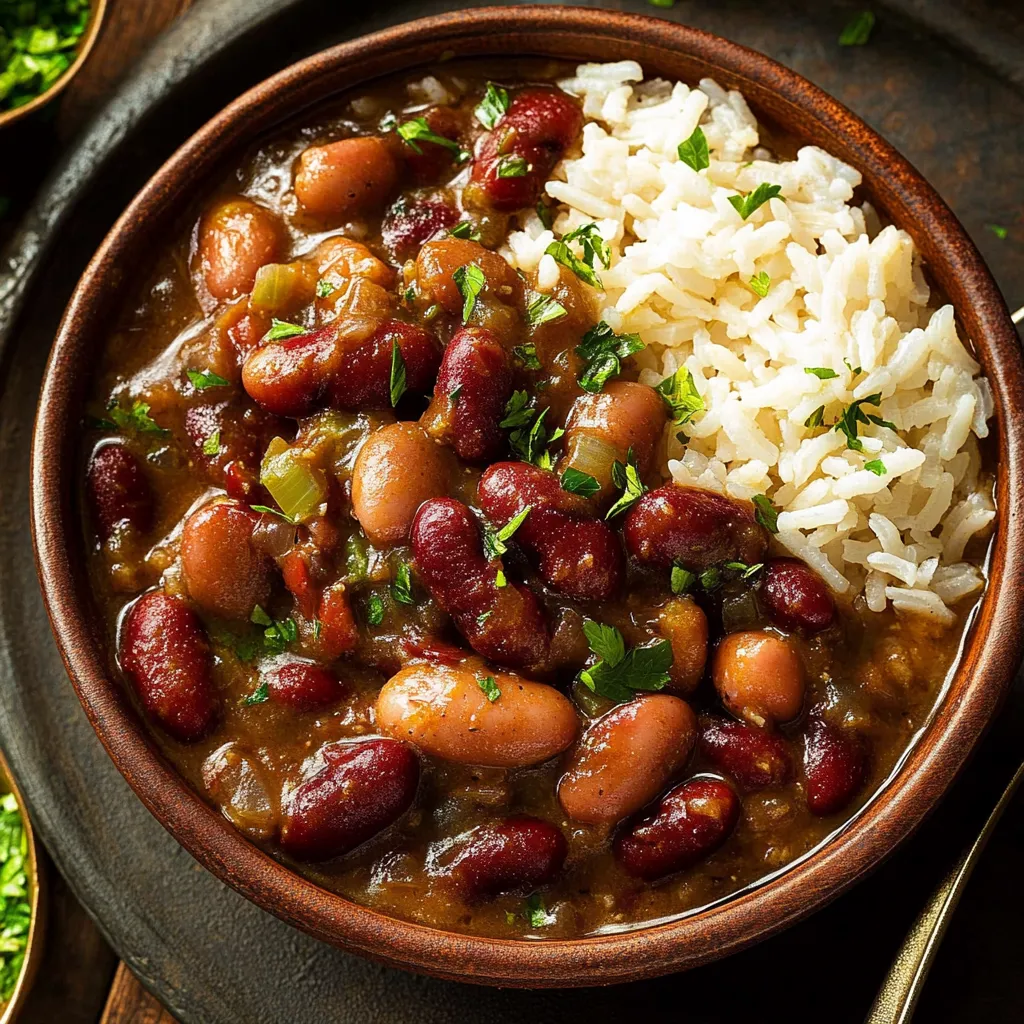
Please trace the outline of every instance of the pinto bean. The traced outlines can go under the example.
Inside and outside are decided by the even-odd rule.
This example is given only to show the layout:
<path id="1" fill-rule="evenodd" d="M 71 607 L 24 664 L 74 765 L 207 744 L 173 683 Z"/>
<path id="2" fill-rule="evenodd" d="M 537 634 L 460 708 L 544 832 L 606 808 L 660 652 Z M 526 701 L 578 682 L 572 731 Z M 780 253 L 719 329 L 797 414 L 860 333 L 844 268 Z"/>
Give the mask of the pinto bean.
<path id="1" fill-rule="evenodd" d="M 613 709 L 591 725 L 578 744 L 567 769 L 558 784 L 558 798 L 570 818 L 590 823 L 614 823 L 633 814 L 654 798 L 687 761 L 697 737 L 697 719 L 687 703 L 673 696 L 658 694 L 636 699 Z"/>
<path id="2" fill-rule="evenodd" d="M 436 602 L 450 615 L 458 629 L 478 653 L 500 664 L 518 668 L 538 667 L 546 661 L 549 647 L 547 626 L 537 598 L 528 588 L 510 579 L 502 588 L 496 584 L 501 562 L 484 558 L 479 529 L 470 511 L 464 504 L 449 498 L 433 498 L 421 504 L 413 522 L 411 537 L 416 566 L 422 580 Z"/>
<path id="3" fill-rule="evenodd" d="M 868 761 L 865 751 L 859 740 L 814 715 L 806 725 L 803 763 L 807 804 L 810 811 L 819 817 L 836 813 L 843 809 L 863 785 L 867 777 Z"/>
<path id="4" fill-rule="evenodd" d="M 302 661 L 288 661 L 261 672 L 261 679 L 266 682 L 270 700 L 298 711 L 311 711 L 321 709 L 337 702 L 347 694 L 347 688 L 333 672 L 314 663 Z"/>
<path id="5" fill-rule="evenodd" d="M 708 624 L 705 612 L 690 598 L 676 598 L 667 602 L 659 612 L 658 629 L 661 635 L 671 642 L 673 654 L 673 662 L 669 670 L 672 689 L 685 694 L 691 693 L 698 685 L 703 676 L 707 658 L 708 638 Z"/>
<path id="6" fill-rule="evenodd" d="M 460 330 L 452 337 L 442 359 L 432 403 L 421 419 L 428 433 L 451 446 L 461 459 L 473 462 L 491 462 L 507 449 L 507 436 L 500 426 L 506 404 L 513 391 L 512 363 L 508 353 L 491 331 L 484 328 L 468 327 Z"/>
<path id="7" fill-rule="evenodd" d="M 161 591 L 151 591 L 134 603 L 125 620 L 120 639 L 119 659 L 122 668 L 138 696 L 147 715 L 169 734 L 183 743 L 194 742 L 208 733 L 213 726 L 217 715 L 217 699 L 211 675 L 211 657 L 208 643 L 198 617 L 182 599 L 170 597 Z"/>
<path id="8" fill-rule="evenodd" d="M 361 742 L 335 742 L 323 748 L 324 767 L 297 787 L 285 801 L 279 839 L 281 848 L 290 855 L 305 861 L 323 861 L 345 854 L 393 824 L 413 803 L 419 779 L 419 762 L 409 745 L 390 739 L 372 739 Z"/>
<path id="9" fill-rule="evenodd" d="M 528 506 L 531 510 L 516 532 L 515 541 L 524 549 L 538 557 L 541 574 L 551 586 L 577 600 L 606 600 L 620 589 L 625 575 L 625 560 L 617 537 L 605 523 L 594 519 L 592 506 L 584 499 L 563 490 L 555 474 L 523 462 L 503 462 L 489 466 L 478 484 L 478 499 L 482 510 L 492 522 L 503 525 Z"/>
<path id="10" fill-rule="evenodd" d="M 473 166 L 472 182 L 487 204 L 498 210 L 511 211 L 533 206 L 555 165 L 580 133 L 584 121 L 578 102 L 560 90 L 541 87 L 527 87 L 515 93 L 506 113 L 491 132 L 484 136 Z M 515 176 L 502 175 L 510 159 L 516 159 L 525 163 L 526 173 Z"/>
<path id="11" fill-rule="evenodd" d="M 181 544 L 182 569 L 189 595 L 207 613 L 238 621 L 247 621 L 257 604 L 265 604 L 270 594 L 272 564 L 267 556 L 252 547 L 252 534 L 261 517 L 250 509 L 233 501 L 212 501 L 191 514 L 182 525 Z"/>
<path id="12" fill-rule="evenodd" d="M 675 562 L 692 571 L 699 572 L 725 561 L 737 561 L 752 565 L 760 561 L 767 547 L 767 533 L 755 522 L 753 506 L 707 490 L 669 484 L 646 493 L 631 509 L 624 524 L 624 537 L 628 552 L 645 564 L 667 568 Z"/>
<path id="13" fill-rule="evenodd" d="M 417 258 L 417 280 L 420 292 L 426 301 L 438 304 L 448 313 L 461 314 L 464 300 L 453 278 L 454 272 L 463 266 L 474 264 L 483 271 L 485 279 L 482 295 L 490 296 L 507 305 L 521 305 L 523 293 L 523 281 L 504 258 L 473 241 L 448 237 L 428 242 L 423 246 Z"/>
<path id="14" fill-rule="evenodd" d="M 399 167 L 389 144 L 380 137 L 369 136 L 345 139 L 324 145 L 308 147 L 300 156 L 294 179 L 294 193 L 305 211 L 315 217 L 330 220 L 354 216 L 382 205 L 396 188 L 399 174 Z"/>
<path id="15" fill-rule="evenodd" d="M 198 248 L 199 269 L 210 295 L 219 300 L 235 298 L 251 291 L 260 266 L 279 261 L 286 249 L 286 239 L 283 225 L 275 213 L 247 199 L 235 198 L 221 203 L 205 214 L 199 225 Z"/>
<path id="16" fill-rule="evenodd" d="M 690 867 L 707 857 L 722 845 L 734 829 L 740 815 L 740 802 L 734 791 L 722 780 L 711 777 L 697 777 L 675 787 L 661 799 L 652 811 L 619 835 L 614 845 L 615 855 L 627 872 L 648 881 L 653 881 Z"/>
<path id="17" fill-rule="evenodd" d="M 382 242 L 394 261 L 399 265 L 416 256 L 422 244 L 458 222 L 458 212 L 453 206 L 439 199 L 410 199 L 403 195 L 390 207 L 381 225 Z"/>
<path id="18" fill-rule="evenodd" d="M 717 717 L 708 717 L 701 720 L 700 751 L 719 770 L 730 776 L 744 791 L 754 791 L 783 785 L 791 779 L 793 772 L 792 760 L 787 742 L 782 736 L 750 725 Z"/>
<path id="19" fill-rule="evenodd" d="M 552 687 L 505 672 L 489 672 L 484 666 L 431 664 L 420 664 L 404 667 L 383 686 L 376 704 L 376 722 L 383 733 L 411 742 L 427 754 L 454 762 L 493 767 L 520 767 L 545 762 L 567 748 L 577 736 L 577 716 L 570 701 Z M 479 682 L 483 678 L 492 677 L 501 694 L 491 701 Z"/>
<path id="20" fill-rule="evenodd" d="M 121 524 L 126 524 L 137 531 L 144 533 L 150 529 L 153 519 L 153 493 L 141 464 L 124 444 L 116 443 L 104 443 L 95 450 L 89 462 L 86 477 L 87 492 L 98 534 L 102 541 L 107 540 Z"/>
<path id="21" fill-rule="evenodd" d="M 457 839 L 452 858 L 442 870 L 466 900 L 480 900 L 518 889 L 532 889 L 552 881 L 562 868 L 567 854 L 567 843 L 560 829 L 547 821 L 525 815 L 506 818 L 499 822 L 480 825 Z"/>
<path id="22" fill-rule="evenodd" d="M 416 510 L 425 500 L 445 494 L 455 467 L 448 450 L 430 438 L 417 423 L 401 422 L 386 426 L 370 436 L 359 451 L 352 473 L 352 500 L 353 512 L 370 541 L 377 546 L 387 546 L 407 541 Z"/>
<path id="23" fill-rule="evenodd" d="M 760 726 L 789 721 L 800 713 L 804 698 L 805 676 L 799 655 L 789 643 L 774 634 L 757 630 L 733 633 L 724 638 L 716 651 L 712 668 L 714 685 L 727 708 L 739 717 Z"/>
<path id="24" fill-rule="evenodd" d="M 825 581 L 807 565 L 795 559 L 774 559 L 767 564 L 759 596 L 774 621 L 784 629 L 817 632 L 827 628 L 832 624 L 835 614 L 835 603 Z"/>
<path id="25" fill-rule="evenodd" d="M 359 319 L 345 323 L 336 321 L 310 333 L 264 344 L 250 353 L 243 367 L 242 382 L 248 394 L 266 410 L 279 416 L 302 417 L 322 407 L 358 410 L 389 408 L 392 347 L 396 343 L 405 363 L 407 388 L 414 393 L 432 389 L 441 355 L 436 339 L 422 328 L 393 318 L 375 326 Z"/>

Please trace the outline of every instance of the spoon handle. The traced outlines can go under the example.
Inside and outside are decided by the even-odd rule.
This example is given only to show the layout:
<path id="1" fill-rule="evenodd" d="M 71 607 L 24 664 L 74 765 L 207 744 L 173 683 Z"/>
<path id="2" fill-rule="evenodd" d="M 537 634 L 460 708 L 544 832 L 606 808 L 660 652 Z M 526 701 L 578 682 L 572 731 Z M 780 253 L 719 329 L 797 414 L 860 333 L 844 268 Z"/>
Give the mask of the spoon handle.
<path id="1" fill-rule="evenodd" d="M 929 970 L 967 882 L 998 822 L 1024 778 L 1024 763 L 1017 770 L 976 838 L 936 889 L 907 934 L 865 1020 L 865 1024 L 907 1024 L 911 1019 Z"/>

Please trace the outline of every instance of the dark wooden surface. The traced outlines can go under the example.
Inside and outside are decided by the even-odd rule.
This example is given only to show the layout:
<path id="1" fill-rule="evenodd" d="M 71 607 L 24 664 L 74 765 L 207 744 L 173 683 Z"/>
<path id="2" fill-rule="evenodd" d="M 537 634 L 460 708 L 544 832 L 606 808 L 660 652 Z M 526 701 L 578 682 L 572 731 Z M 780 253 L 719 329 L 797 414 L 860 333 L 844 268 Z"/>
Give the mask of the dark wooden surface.
<path id="1" fill-rule="evenodd" d="M 125 964 L 121 963 L 118 968 L 109 995 L 100 1024 L 176 1024 L 175 1019 L 161 1007 L 159 1003 L 142 988 Z"/>

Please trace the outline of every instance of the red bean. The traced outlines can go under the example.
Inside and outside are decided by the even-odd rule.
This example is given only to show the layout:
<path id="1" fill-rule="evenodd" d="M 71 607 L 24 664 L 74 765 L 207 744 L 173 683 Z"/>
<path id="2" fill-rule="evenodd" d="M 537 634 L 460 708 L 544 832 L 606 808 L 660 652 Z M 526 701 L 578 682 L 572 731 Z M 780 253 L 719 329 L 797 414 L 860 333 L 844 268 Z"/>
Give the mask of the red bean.
<path id="1" fill-rule="evenodd" d="M 412 749 L 403 742 L 387 739 L 373 739 L 362 742 L 336 742 L 323 748 L 324 768 L 296 788 L 285 803 L 279 842 L 285 852 L 301 860 L 322 861 L 342 855 L 365 842 L 395 822 L 412 804 L 419 780 L 419 763 Z"/>
<path id="2" fill-rule="evenodd" d="M 480 185 L 490 205 L 499 210 L 512 211 L 534 205 L 554 166 L 580 133 L 583 121 L 582 112 L 577 102 L 559 89 L 530 87 L 515 93 L 505 115 L 481 143 L 472 173 L 472 183 Z M 525 163 L 526 173 L 513 176 L 501 176 L 511 168 L 510 160 Z"/>
<path id="3" fill-rule="evenodd" d="M 279 217 L 271 211 L 247 199 L 237 198 L 222 202 L 204 215 L 199 226 L 197 246 L 200 269 L 208 291 L 216 299 L 231 299 L 251 291 L 259 267 L 276 261 L 286 250 L 286 234 Z"/>
<path id="4" fill-rule="evenodd" d="M 478 462 L 493 461 L 507 449 L 507 435 L 500 425 L 506 404 L 513 391 L 512 363 L 508 352 L 491 331 L 483 328 L 465 327 L 456 332 L 446 348 L 438 375 L 433 402 L 423 417 L 423 424 L 428 433 L 450 445 L 463 460 Z"/>
<path id="5" fill-rule="evenodd" d="M 304 335 L 262 345 L 249 355 L 243 367 L 242 381 L 247 393 L 266 410 L 279 416 L 300 417 L 322 407 L 358 410 L 390 408 L 390 382 L 393 344 L 397 344 L 405 363 L 407 389 L 412 392 L 427 392 L 433 387 L 441 355 L 437 340 L 423 328 L 392 318 L 383 322 L 371 332 L 361 327 L 362 321 L 355 321 L 347 326 L 336 322 Z"/>
<path id="6" fill-rule="evenodd" d="M 416 279 L 422 300 L 440 305 L 448 313 L 462 315 L 464 300 L 455 280 L 455 273 L 462 267 L 473 264 L 484 273 L 484 284 L 480 300 L 491 298 L 508 306 L 517 306 L 521 304 L 524 288 L 523 280 L 502 256 L 471 240 L 446 237 L 428 242 L 422 247 L 416 261 Z"/>
<path id="7" fill-rule="evenodd" d="M 416 152 L 410 144 L 403 142 L 399 152 L 414 180 L 418 183 L 434 183 L 453 169 L 455 157 L 454 151 L 440 144 L 418 139 L 415 143 L 421 152 Z M 423 116 L 432 132 L 453 141 L 458 141 L 465 127 L 464 119 L 460 112 L 450 107 L 436 106 L 417 116 Z"/>
<path id="8" fill-rule="evenodd" d="M 790 642 L 765 630 L 751 630 L 732 633 L 723 638 L 716 650 L 712 665 L 712 678 L 716 689 L 725 706 L 738 717 L 760 726 L 769 726 L 796 718 L 801 713 L 805 691 L 805 672 L 799 653 Z"/>
<path id="9" fill-rule="evenodd" d="M 593 518 L 592 508 L 586 500 L 563 490 L 556 474 L 522 462 L 495 463 L 484 472 L 478 487 L 478 499 L 485 514 L 497 526 L 503 525 L 529 505 L 531 510 L 514 535 L 515 542 L 539 558 L 540 573 L 551 586 L 577 600 L 607 600 L 621 588 L 625 572 L 625 560 L 618 538 L 606 524 Z"/>
<path id="10" fill-rule="evenodd" d="M 669 791 L 650 812 L 618 836 L 614 846 L 615 855 L 627 872 L 648 881 L 653 881 L 690 867 L 711 854 L 722 845 L 734 829 L 740 815 L 740 802 L 735 792 L 722 780 L 711 777 L 697 777 L 681 784 Z"/>
<path id="11" fill-rule="evenodd" d="M 333 672 L 314 663 L 296 661 L 283 664 L 261 673 L 262 679 L 266 682 L 270 699 L 298 711 L 311 711 L 323 708 L 335 703 L 347 694 L 347 688 Z"/>
<path id="12" fill-rule="evenodd" d="M 397 185 L 399 167 L 388 141 L 376 136 L 347 138 L 324 145 L 310 147 L 301 154 L 294 178 L 295 195 L 304 209 L 315 217 L 334 220 L 355 215 L 383 204 Z"/>
<path id="13" fill-rule="evenodd" d="M 390 207 L 381 225 L 382 242 L 395 263 L 400 265 L 417 254 L 422 244 L 458 222 L 458 212 L 449 204 L 437 199 L 412 199 L 403 195 Z"/>
<path id="14" fill-rule="evenodd" d="M 496 581 L 501 562 L 484 558 L 478 525 L 466 505 L 452 499 L 437 498 L 425 501 L 418 511 L 411 530 L 412 545 L 418 574 L 436 602 L 450 614 L 456 626 L 478 653 L 502 665 L 523 668 L 540 665 L 547 657 L 549 638 L 542 610 L 534 594 L 526 587 L 509 579 L 505 587 L 498 587 Z"/>
<path id="15" fill-rule="evenodd" d="M 182 569 L 189 595 L 207 613 L 238 621 L 248 621 L 255 606 L 265 604 L 270 595 L 272 564 L 268 556 L 252 547 L 252 534 L 261 517 L 247 507 L 232 501 L 212 501 L 191 514 L 183 524 L 181 538 Z"/>
<path id="16" fill-rule="evenodd" d="M 753 507 L 748 503 L 736 501 L 711 491 L 669 484 L 646 493 L 631 509 L 624 524 L 624 537 L 628 551 L 642 563 L 667 568 L 676 562 L 689 570 L 698 572 L 725 561 L 738 561 L 749 565 L 760 561 L 767 547 L 767 534 L 755 521 Z"/>
<path id="17" fill-rule="evenodd" d="M 136 692 L 147 714 L 169 734 L 182 742 L 193 742 L 207 734 L 214 725 L 217 712 L 217 699 L 211 675 L 211 658 L 208 643 L 198 617 L 183 600 L 171 597 L 160 591 L 153 591 L 140 598 L 132 607 L 125 620 L 120 640 L 120 664 Z"/>
<path id="18" fill-rule="evenodd" d="M 729 776 L 745 791 L 754 791 L 783 785 L 791 779 L 793 772 L 792 758 L 786 740 L 778 734 L 738 722 L 719 718 L 706 717 L 701 720 L 700 751 L 717 768 Z"/>
<path id="19" fill-rule="evenodd" d="M 528 816 L 515 816 L 496 823 L 478 826 L 457 840 L 454 857 L 441 869 L 467 900 L 480 900 L 514 890 L 532 889 L 552 881 L 562 868 L 567 854 L 567 843 L 560 829 L 546 821 Z"/>
<path id="20" fill-rule="evenodd" d="M 784 629 L 793 630 L 802 629 L 808 632 L 817 632 L 825 629 L 832 624 L 835 613 L 835 602 L 824 580 L 808 566 L 794 559 L 774 559 L 767 564 L 759 596 L 774 621 Z"/>
<path id="21" fill-rule="evenodd" d="M 153 493 L 141 464 L 124 444 L 104 443 L 94 451 L 87 470 L 87 490 L 98 533 L 102 541 L 106 541 L 120 524 L 126 524 L 142 534 L 149 530 L 153 521 Z"/>
<path id="22" fill-rule="evenodd" d="M 803 764 L 808 808 L 814 815 L 825 816 L 838 812 L 846 806 L 865 781 L 868 767 L 866 753 L 858 740 L 820 718 L 812 716 L 806 726 Z"/>

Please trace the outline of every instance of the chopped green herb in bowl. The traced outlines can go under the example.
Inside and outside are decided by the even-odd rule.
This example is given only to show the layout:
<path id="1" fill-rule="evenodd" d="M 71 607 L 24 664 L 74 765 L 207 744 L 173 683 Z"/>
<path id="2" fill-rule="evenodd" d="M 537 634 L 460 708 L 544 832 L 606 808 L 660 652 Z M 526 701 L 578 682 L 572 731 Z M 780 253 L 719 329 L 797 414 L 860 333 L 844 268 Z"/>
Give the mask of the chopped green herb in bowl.
<path id="1" fill-rule="evenodd" d="M 12 792 L 0 794 L 0 1013 L 18 1012 L 12 1001 L 19 1005 L 27 992 L 27 984 L 23 984 L 19 992 L 19 983 L 26 968 L 33 931 L 32 924 L 37 904 L 36 893 L 35 863 L 30 829 L 26 827 L 18 800 Z M 6 785 L 2 764 L 0 760 L 0 785 Z"/>

